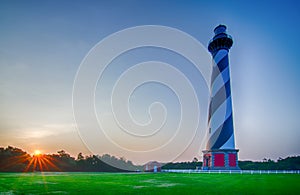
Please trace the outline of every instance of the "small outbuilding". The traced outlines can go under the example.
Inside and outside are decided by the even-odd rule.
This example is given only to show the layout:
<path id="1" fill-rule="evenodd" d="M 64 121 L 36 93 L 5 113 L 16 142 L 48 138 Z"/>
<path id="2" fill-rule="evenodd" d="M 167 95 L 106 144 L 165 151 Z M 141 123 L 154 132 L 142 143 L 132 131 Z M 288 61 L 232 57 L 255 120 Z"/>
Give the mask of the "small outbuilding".
<path id="1" fill-rule="evenodd" d="M 144 165 L 144 171 L 147 172 L 161 172 L 161 168 L 162 164 L 156 161 L 151 161 L 149 162 Z"/>

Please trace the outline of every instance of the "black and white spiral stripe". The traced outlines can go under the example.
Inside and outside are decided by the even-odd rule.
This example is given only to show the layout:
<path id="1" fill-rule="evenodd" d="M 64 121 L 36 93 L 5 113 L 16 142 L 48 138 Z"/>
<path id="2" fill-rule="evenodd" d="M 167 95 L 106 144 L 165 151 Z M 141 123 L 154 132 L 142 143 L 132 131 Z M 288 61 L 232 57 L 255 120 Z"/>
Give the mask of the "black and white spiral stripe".
<path id="1" fill-rule="evenodd" d="M 235 147 L 233 131 L 232 103 L 231 97 L 230 82 L 230 77 L 228 57 L 228 49 L 221 49 L 216 52 L 213 58 L 214 62 L 211 80 L 211 96 L 209 108 L 208 122 L 209 128 L 209 139 L 207 145 L 207 149 L 234 149 Z"/>

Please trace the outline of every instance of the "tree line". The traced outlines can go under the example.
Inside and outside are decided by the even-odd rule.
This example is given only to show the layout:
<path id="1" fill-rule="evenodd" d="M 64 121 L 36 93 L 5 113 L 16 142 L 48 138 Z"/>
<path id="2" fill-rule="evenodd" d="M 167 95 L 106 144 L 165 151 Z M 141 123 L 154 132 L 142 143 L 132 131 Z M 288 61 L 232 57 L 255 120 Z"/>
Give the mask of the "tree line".
<path id="1" fill-rule="evenodd" d="M 131 160 L 127 160 L 123 157 L 119 158 L 108 154 L 101 155 L 93 155 L 85 156 L 81 153 L 79 153 L 76 159 L 62 149 L 55 154 L 49 154 L 31 155 L 19 148 L 8 146 L 7 148 L 0 147 L 0 172 L 22 172 L 45 171 L 55 171 L 76 172 L 74 171 L 83 172 L 116 172 L 139 171 L 143 171 L 144 167 L 141 165 L 135 165 Z M 258 162 L 250 161 L 239 161 L 239 167 L 243 170 L 300 170 L 300 156 L 292 156 L 284 159 L 280 158 L 276 161 L 269 159 L 264 159 Z M 162 169 L 201 169 L 202 163 L 196 157 L 190 162 L 173 162 L 162 164 Z"/>
<path id="2" fill-rule="evenodd" d="M 140 170 L 143 167 L 135 165 L 130 161 L 125 159 L 124 157 L 120 158 L 106 154 L 101 156 L 97 155 L 93 155 L 85 156 L 81 153 L 78 154 L 77 158 L 72 157 L 72 156 L 63 150 L 58 151 L 56 154 L 47 154 L 31 155 L 27 153 L 21 149 L 15 147 L 9 146 L 6 148 L 0 147 L 0 172 L 23 172 L 46 171 L 53 171 L 76 172 L 123 172 Z"/>
<path id="3" fill-rule="evenodd" d="M 300 170 L 300 156 L 293 156 L 285 158 L 280 158 L 276 161 L 269 159 L 264 158 L 262 161 L 239 161 L 239 167 L 243 170 Z M 161 168 L 166 169 L 201 169 L 202 165 L 202 162 L 197 162 L 199 161 L 194 159 L 192 162 L 182 162 L 168 163 L 166 164 Z"/>

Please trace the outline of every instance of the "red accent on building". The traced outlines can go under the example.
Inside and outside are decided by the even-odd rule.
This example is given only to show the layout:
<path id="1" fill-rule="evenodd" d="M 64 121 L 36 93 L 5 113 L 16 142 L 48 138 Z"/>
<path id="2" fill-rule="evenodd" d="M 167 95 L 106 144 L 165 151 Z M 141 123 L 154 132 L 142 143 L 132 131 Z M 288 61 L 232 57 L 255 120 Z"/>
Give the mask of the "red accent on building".
<path id="1" fill-rule="evenodd" d="M 224 156 L 226 155 L 222 154 L 214 154 L 214 166 L 220 167 L 224 167 L 225 165 L 225 161 Z"/>
<path id="2" fill-rule="evenodd" d="M 235 167 L 236 165 L 236 154 L 228 154 L 229 156 L 228 155 L 229 159 L 229 166 L 231 167 Z"/>
<path id="3" fill-rule="evenodd" d="M 203 160 L 204 166 L 211 166 L 211 154 L 205 154 L 204 157 L 204 162 Z"/>

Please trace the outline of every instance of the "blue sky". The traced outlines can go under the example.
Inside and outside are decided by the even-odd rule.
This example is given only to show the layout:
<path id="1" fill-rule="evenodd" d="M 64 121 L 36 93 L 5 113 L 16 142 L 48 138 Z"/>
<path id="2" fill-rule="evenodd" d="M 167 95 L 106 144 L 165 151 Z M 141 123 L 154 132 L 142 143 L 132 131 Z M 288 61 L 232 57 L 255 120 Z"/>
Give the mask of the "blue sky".
<path id="1" fill-rule="evenodd" d="M 197 39 L 205 46 L 213 36 L 213 28 L 219 24 L 226 24 L 234 40 L 234 44 L 230 52 L 230 61 L 236 147 L 240 149 L 240 159 L 260 160 L 265 157 L 275 159 L 286 156 L 299 154 L 300 121 L 299 98 L 300 94 L 299 81 L 300 66 L 297 59 L 300 55 L 299 44 L 300 40 L 299 13 L 300 3 L 296 1 L 142 1 L 2 1 L 0 3 L 0 110 L 0 142 L 2 146 L 11 145 L 18 146 L 30 152 L 37 148 L 45 152 L 55 152 L 62 148 L 75 155 L 79 152 L 90 153 L 78 136 L 74 122 L 72 108 L 72 88 L 77 69 L 85 56 L 94 45 L 107 36 L 122 29 L 139 25 L 164 25 L 179 29 L 191 35 Z M 180 160 L 191 160 L 195 154 L 187 152 Z M 158 53 L 152 51 L 150 56 L 159 58 L 164 56 L 157 57 Z M 193 77 L 191 70 L 186 70 L 188 75 Z M 133 108 L 141 116 L 137 106 Z M 161 91 L 154 86 L 153 90 Z M 150 94 L 149 99 L 153 98 Z"/>

